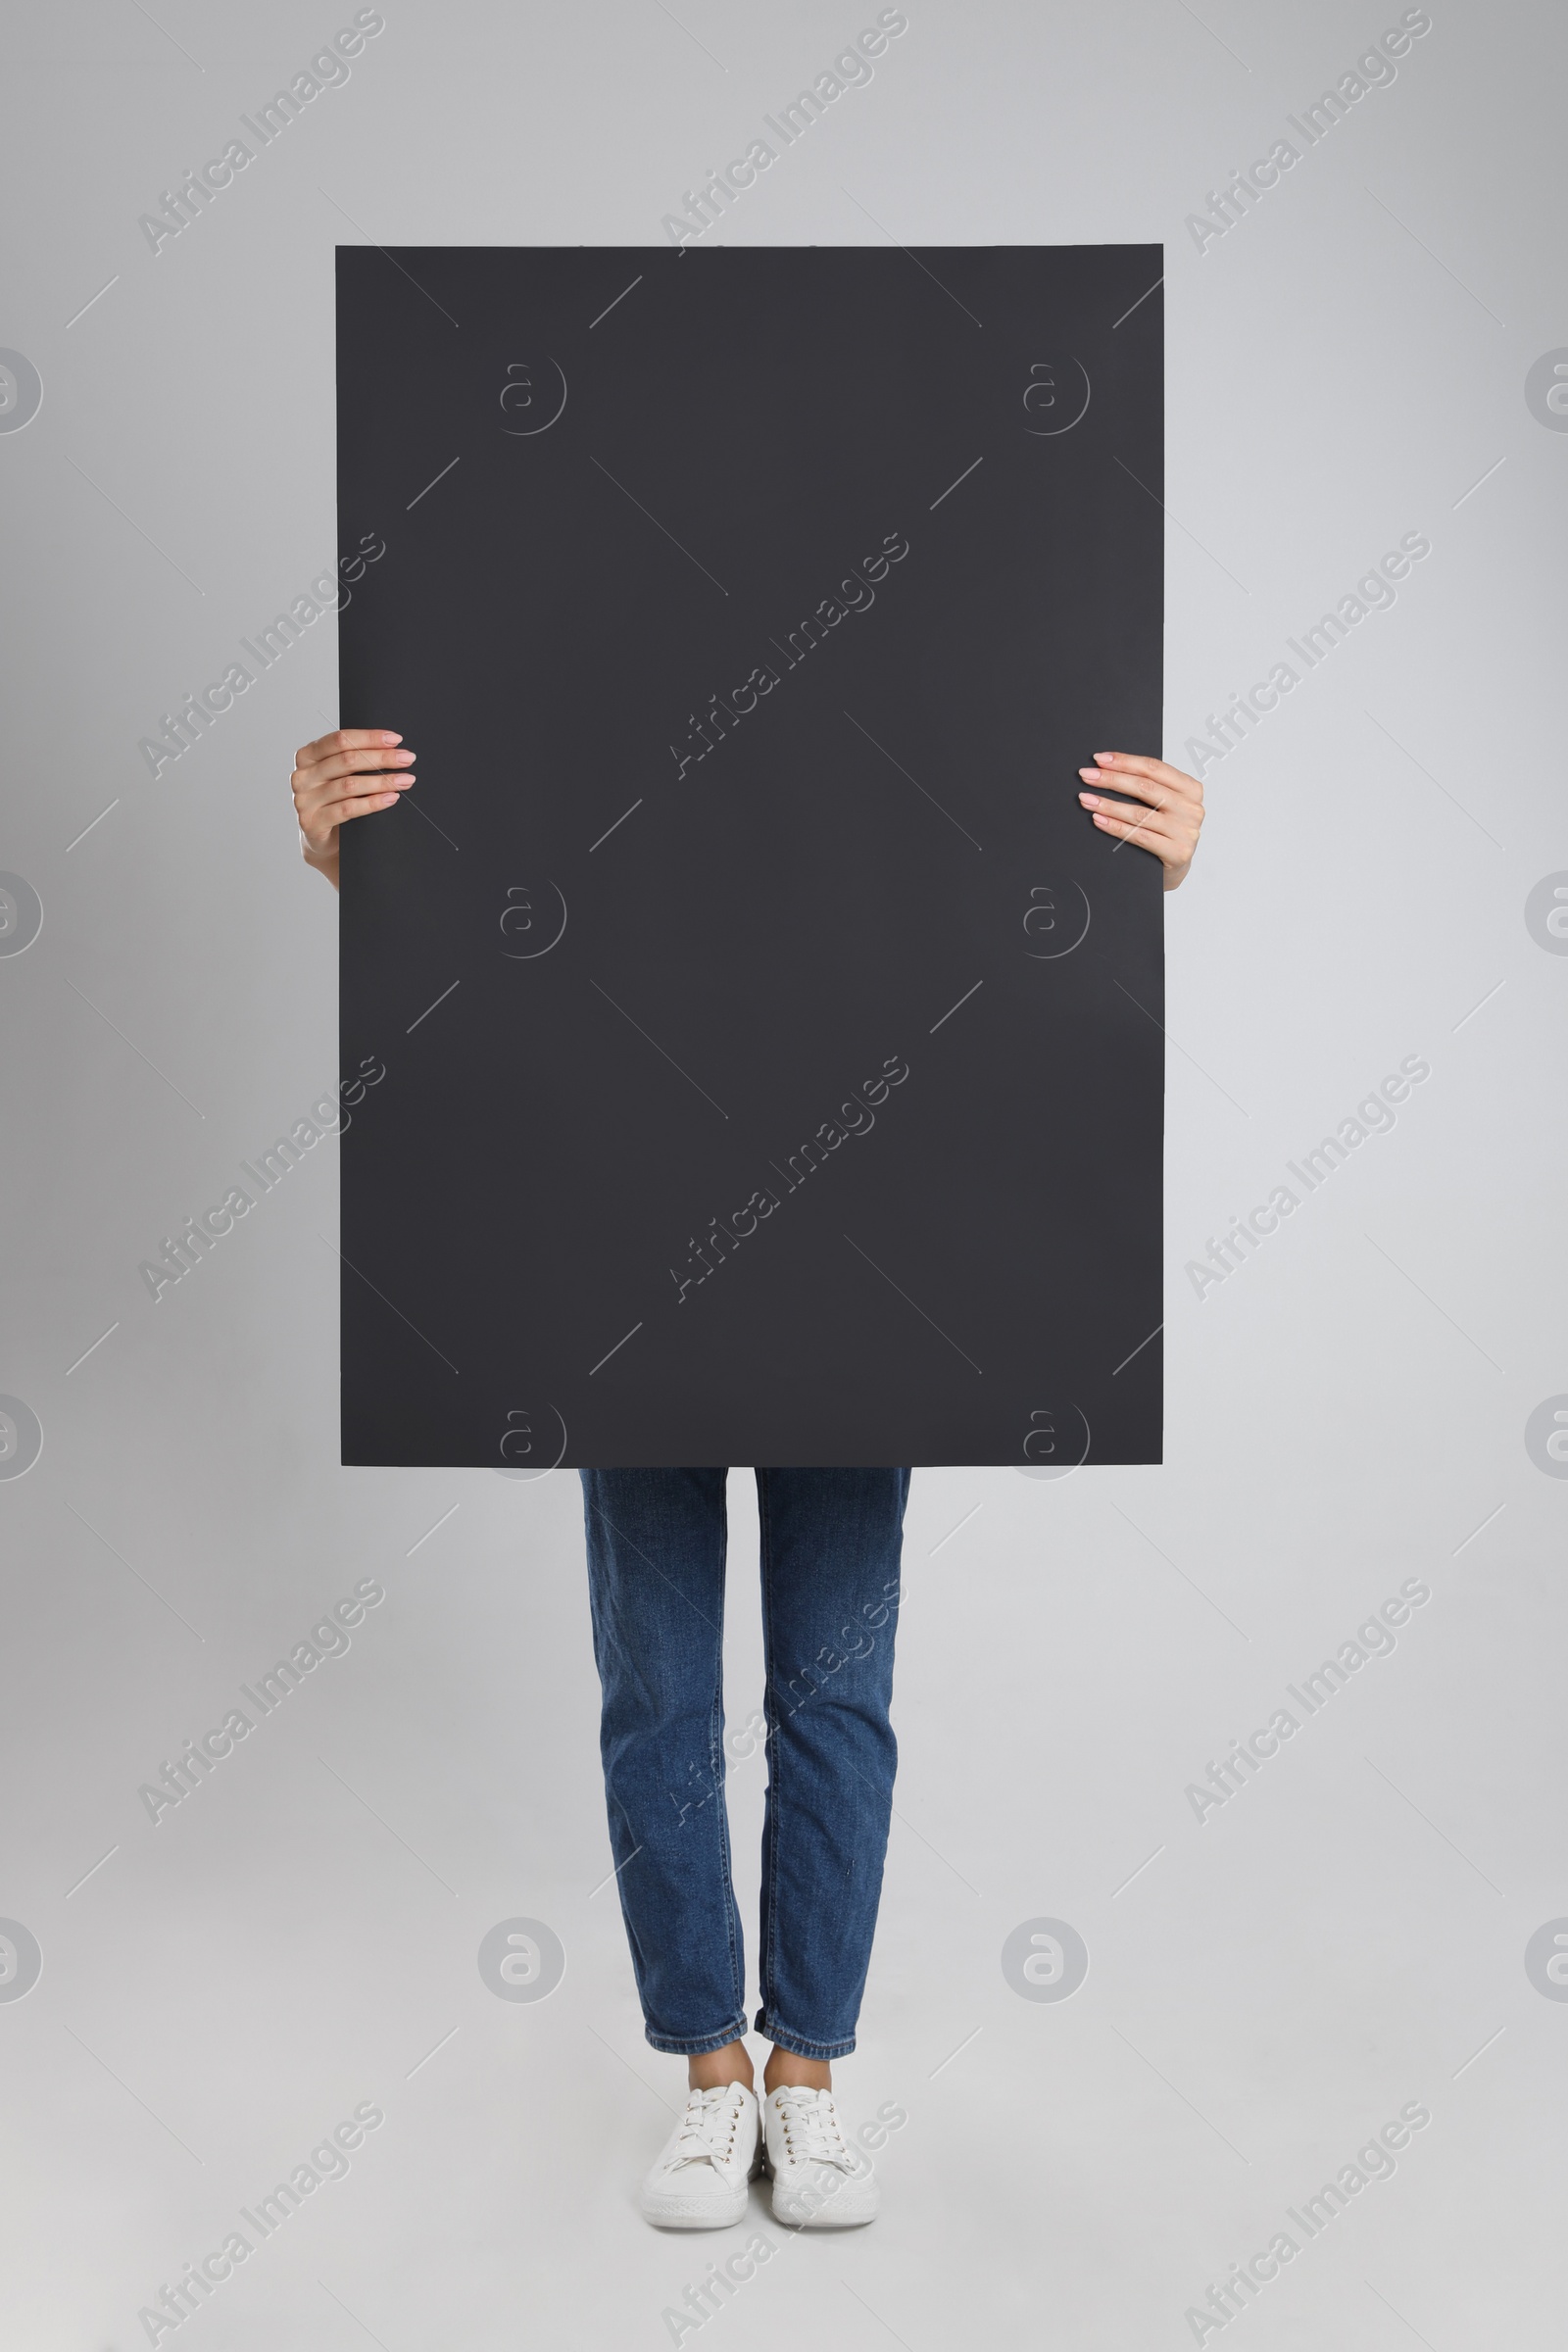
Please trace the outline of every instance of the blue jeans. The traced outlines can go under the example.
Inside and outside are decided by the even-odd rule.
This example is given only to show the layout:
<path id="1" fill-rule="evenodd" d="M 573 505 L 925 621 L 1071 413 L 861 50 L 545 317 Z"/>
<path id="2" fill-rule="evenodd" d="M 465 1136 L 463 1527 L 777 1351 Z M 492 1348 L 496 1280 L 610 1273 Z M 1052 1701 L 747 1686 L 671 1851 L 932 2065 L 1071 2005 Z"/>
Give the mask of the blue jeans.
<path id="1" fill-rule="evenodd" d="M 761 1724 L 737 1755 L 755 1753 L 764 1732 L 768 1767 L 762 1851 L 758 2031 L 777 2046 L 823 2061 L 852 2052 L 880 1894 L 898 1749 L 889 1717 L 903 1523 L 910 1473 L 899 1468 L 758 1468 L 765 1682 Z M 612 1856 L 649 2043 L 682 2055 L 715 2050 L 746 2033 L 744 1947 L 731 1880 L 722 1692 L 722 1630 L 727 1525 L 725 1468 L 582 1469 L 594 1646 L 603 1691 L 601 1741 Z"/>

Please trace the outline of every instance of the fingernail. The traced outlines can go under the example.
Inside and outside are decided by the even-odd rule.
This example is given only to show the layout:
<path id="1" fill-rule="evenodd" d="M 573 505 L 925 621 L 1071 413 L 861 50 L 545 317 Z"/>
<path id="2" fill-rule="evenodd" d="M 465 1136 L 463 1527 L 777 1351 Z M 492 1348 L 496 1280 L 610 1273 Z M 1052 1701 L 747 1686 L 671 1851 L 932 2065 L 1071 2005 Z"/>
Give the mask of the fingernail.
<path id="1" fill-rule="evenodd" d="M 402 740 L 401 735 L 393 732 L 382 731 L 379 738 L 384 744 L 393 745 L 399 744 Z"/>
<path id="2" fill-rule="evenodd" d="M 1093 808 L 1100 805 L 1096 797 L 1086 792 L 1080 794 L 1080 802 L 1086 807 Z"/>
<path id="3" fill-rule="evenodd" d="M 1098 781 L 1100 770 L 1095 767 L 1081 767 L 1079 771 L 1081 776 L 1092 781 Z"/>
<path id="4" fill-rule="evenodd" d="M 1102 765 L 1109 765 L 1113 764 L 1116 757 L 1113 753 L 1103 752 L 1095 754 L 1096 760 Z"/>

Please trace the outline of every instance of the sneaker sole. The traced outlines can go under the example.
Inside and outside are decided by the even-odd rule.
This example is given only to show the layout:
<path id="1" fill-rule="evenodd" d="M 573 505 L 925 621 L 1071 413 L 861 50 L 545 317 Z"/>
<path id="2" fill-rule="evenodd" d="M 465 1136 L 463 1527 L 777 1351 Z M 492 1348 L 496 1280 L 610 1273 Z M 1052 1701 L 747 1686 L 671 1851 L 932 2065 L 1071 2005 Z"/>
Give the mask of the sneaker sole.
<path id="1" fill-rule="evenodd" d="M 762 2151 L 760 2147 L 748 2174 L 747 2182 L 722 2201 L 714 2196 L 683 2197 L 673 2193 L 645 2193 L 640 2201 L 642 2216 L 654 2226 L 676 2229 L 713 2229 L 731 2227 L 746 2218 L 750 2202 L 750 2182 L 762 2173 Z"/>
<path id="2" fill-rule="evenodd" d="M 836 2201 L 813 2205 L 806 2210 L 793 2210 L 793 2199 L 782 2195 L 775 2189 L 771 2204 L 774 2219 L 791 2228 L 823 2229 L 846 2229 L 866 2226 L 877 2218 L 880 2208 L 880 2200 L 867 2210 L 848 2211 L 836 2207 Z"/>
<path id="3" fill-rule="evenodd" d="M 652 2225 L 662 2228 L 695 2230 L 729 2228 L 745 2219 L 749 2204 L 749 2191 L 744 2187 L 732 2196 L 722 2200 L 713 2197 L 696 2198 L 645 2196 L 641 2202 L 642 2216 Z"/>
<path id="4" fill-rule="evenodd" d="M 869 2200 L 858 2199 L 852 2193 L 860 2184 L 848 2179 L 842 2188 L 825 2197 L 812 2196 L 803 2210 L 793 2210 L 798 2193 L 783 2187 L 764 2150 L 762 2170 L 771 2186 L 770 2206 L 775 2220 L 792 2228 L 849 2228 L 864 2226 L 876 2218 L 880 2210 L 880 2189 L 874 2187 Z"/>

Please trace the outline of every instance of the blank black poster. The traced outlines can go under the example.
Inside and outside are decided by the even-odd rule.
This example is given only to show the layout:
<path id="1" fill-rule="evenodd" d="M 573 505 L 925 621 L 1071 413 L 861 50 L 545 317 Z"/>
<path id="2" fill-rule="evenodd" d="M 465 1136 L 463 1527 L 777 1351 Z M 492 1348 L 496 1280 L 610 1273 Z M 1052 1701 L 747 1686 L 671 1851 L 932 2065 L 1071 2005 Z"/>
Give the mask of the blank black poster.
<path id="1" fill-rule="evenodd" d="M 342 724 L 394 727 L 418 756 L 409 803 L 344 828 L 341 918 L 342 1069 L 372 1071 L 342 1140 L 342 1446 L 356 1465 L 1007 1464 L 1044 1471 L 1161 1457 L 1162 874 L 1152 854 L 1098 833 L 1076 798 L 1096 750 L 1161 750 L 1162 381 L 1158 246 L 898 249 L 344 249 L 337 255 Z"/>

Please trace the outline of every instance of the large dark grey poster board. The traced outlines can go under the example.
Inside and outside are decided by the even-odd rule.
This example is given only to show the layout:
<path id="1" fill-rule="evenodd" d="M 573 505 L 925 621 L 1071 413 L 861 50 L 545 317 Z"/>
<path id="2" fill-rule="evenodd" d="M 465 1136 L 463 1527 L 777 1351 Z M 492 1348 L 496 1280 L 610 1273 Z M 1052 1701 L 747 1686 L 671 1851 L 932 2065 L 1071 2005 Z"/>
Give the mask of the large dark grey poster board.
<path id="1" fill-rule="evenodd" d="M 339 514 L 351 599 L 340 618 L 342 724 L 396 727 L 419 757 L 412 803 L 344 828 L 340 1029 L 345 1072 L 375 1068 L 342 1143 L 342 1459 L 363 1465 L 1010 1464 L 1043 1472 L 1161 1458 L 1162 893 L 1157 860 L 1096 831 L 1076 797 L 1095 750 L 1161 750 L 1162 483 L 1161 248 L 897 248 L 866 249 L 342 249 L 338 256 Z"/>

